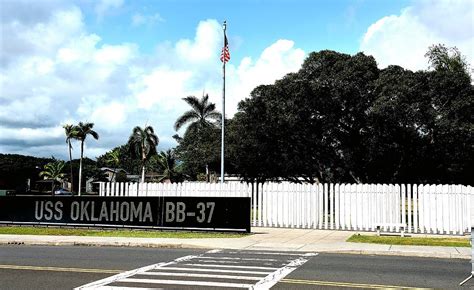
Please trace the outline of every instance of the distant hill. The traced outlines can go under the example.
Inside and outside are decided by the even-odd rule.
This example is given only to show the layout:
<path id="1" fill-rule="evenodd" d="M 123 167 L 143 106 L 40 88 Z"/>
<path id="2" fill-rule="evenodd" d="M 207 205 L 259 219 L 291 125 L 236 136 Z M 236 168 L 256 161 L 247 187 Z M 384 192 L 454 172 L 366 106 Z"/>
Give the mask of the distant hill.
<path id="1" fill-rule="evenodd" d="M 21 189 L 26 186 L 27 179 L 29 179 L 33 182 L 39 179 L 38 175 L 44 165 L 53 160 L 52 158 L 41 158 L 16 154 L 0 154 L 0 189 Z"/>

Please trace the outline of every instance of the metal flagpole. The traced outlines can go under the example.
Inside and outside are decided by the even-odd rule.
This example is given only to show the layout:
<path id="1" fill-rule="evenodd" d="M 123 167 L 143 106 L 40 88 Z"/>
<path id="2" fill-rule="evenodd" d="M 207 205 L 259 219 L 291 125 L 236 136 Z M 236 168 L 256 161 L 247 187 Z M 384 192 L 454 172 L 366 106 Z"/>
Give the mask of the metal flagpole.
<path id="1" fill-rule="evenodd" d="M 224 55 L 223 64 L 223 85 L 222 106 L 222 114 L 221 145 L 221 183 L 224 183 L 224 147 L 225 149 L 224 142 L 225 122 L 225 68 L 226 62 L 225 57 Z M 223 49 L 226 49 L 226 22 L 225 20 L 223 24 L 224 40 L 224 44 Z"/>

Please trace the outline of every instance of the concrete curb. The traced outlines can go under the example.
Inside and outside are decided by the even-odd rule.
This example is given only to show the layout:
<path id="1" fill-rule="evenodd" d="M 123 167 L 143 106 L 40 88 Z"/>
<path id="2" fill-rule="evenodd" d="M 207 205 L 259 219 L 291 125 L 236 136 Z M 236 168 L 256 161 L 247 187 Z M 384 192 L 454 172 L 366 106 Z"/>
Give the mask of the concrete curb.
<path id="1" fill-rule="evenodd" d="M 156 248 L 179 249 L 213 249 L 217 248 L 222 249 L 249 250 L 272 251 L 277 251 L 282 250 L 277 248 L 267 248 L 263 247 L 253 248 L 252 246 L 248 247 L 237 247 L 207 246 L 197 245 L 190 243 L 154 243 L 109 241 L 93 242 L 61 241 L 42 241 L 40 240 L 32 241 L 9 240 L 11 241 L 0 241 L 0 245 L 16 245 L 39 246 L 77 246 L 100 247 L 137 247 Z M 331 253 L 336 254 L 370 255 L 393 256 L 402 256 L 419 257 L 432 258 L 455 259 L 471 259 L 470 255 L 436 252 L 438 253 L 430 252 L 396 251 L 364 250 L 350 250 L 346 249 L 336 250 L 331 249 L 331 250 L 324 249 L 316 250 L 307 250 L 303 252 Z M 295 250 L 300 252 L 303 250 Z"/>
<path id="2" fill-rule="evenodd" d="M 95 242 L 80 242 L 58 241 L 0 241 L 0 245 L 15 245 L 38 246 L 73 246 L 96 247 L 134 247 L 157 248 L 182 249 L 209 249 L 209 247 L 205 247 L 197 245 L 189 244 L 167 244 L 159 243 L 161 244 L 147 243 L 125 242 L 107 242 L 109 241 L 99 243 Z"/>
<path id="3" fill-rule="evenodd" d="M 327 250 L 323 250 L 317 252 L 321 253 L 350 254 L 371 255 L 390 256 L 403 256 L 416 257 L 431 258 L 454 259 L 465 259 L 470 260 L 472 256 L 459 254 L 439 253 L 418 253 L 398 251 L 379 251 L 357 250 L 345 250 L 337 251 Z"/>

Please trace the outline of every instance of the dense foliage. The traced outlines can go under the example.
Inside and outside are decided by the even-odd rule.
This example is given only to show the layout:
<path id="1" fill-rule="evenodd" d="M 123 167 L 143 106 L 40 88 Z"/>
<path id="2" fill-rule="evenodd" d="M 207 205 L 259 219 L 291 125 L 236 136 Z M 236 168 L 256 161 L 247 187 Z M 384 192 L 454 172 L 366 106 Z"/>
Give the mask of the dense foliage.
<path id="1" fill-rule="evenodd" d="M 30 179 L 32 185 L 37 180 L 42 179 L 38 176 L 40 172 L 48 162 L 53 162 L 53 158 L 40 158 L 15 154 L 0 154 L 0 189 L 16 189 L 20 191 L 25 191 L 27 179 Z"/>
<path id="2" fill-rule="evenodd" d="M 385 182 L 454 183 L 473 184 L 471 175 L 474 169 L 473 138 L 473 87 L 465 64 L 452 64 L 463 59 L 456 55 L 449 55 L 450 51 L 434 46 L 427 55 L 434 70 L 413 72 L 394 65 L 379 71 L 374 59 L 361 53 L 352 56 L 331 51 L 312 52 L 297 73 L 290 74 L 270 85 L 260 86 L 253 90 L 251 97 L 239 103 L 239 111 L 232 120 L 231 133 L 233 161 L 237 172 L 248 180 L 282 179 L 333 182 Z M 442 65 L 448 59 L 450 65 Z"/>

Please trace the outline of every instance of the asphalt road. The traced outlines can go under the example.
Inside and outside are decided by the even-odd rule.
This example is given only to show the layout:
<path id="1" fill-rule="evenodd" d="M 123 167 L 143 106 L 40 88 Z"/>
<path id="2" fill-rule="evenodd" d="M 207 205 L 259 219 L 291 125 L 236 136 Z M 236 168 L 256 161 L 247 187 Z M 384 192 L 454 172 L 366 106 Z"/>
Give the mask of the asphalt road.
<path id="1" fill-rule="evenodd" d="M 471 270 L 470 262 L 466 260 L 405 257 L 327 254 L 309 255 L 305 256 L 301 253 L 281 253 L 238 251 L 209 252 L 205 250 L 133 248 L 89 247 L 49 247 L 13 246 L 0 246 L 0 289 L 70 289 L 103 279 L 128 271 L 143 268 L 136 273 L 116 280 L 105 281 L 103 285 L 116 286 L 185 289 L 197 289 L 192 281 L 198 281 L 202 286 L 211 285 L 223 288 L 241 283 L 245 286 L 261 282 L 263 286 L 275 284 L 272 289 L 335 289 L 389 287 L 413 287 L 455 289 L 462 280 L 467 277 Z M 470 281 L 461 288 L 468 289 L 474 286 L 474 281 Z M 272 273 L 270 281 L 262 280 L 268 273 Z M 141 267 L 157 264 L 154 269 L 146 269 Z M 280 275 L 289 272 L 284 278 Z M 203 268 L 211 269 L 203 272 Z"/>

